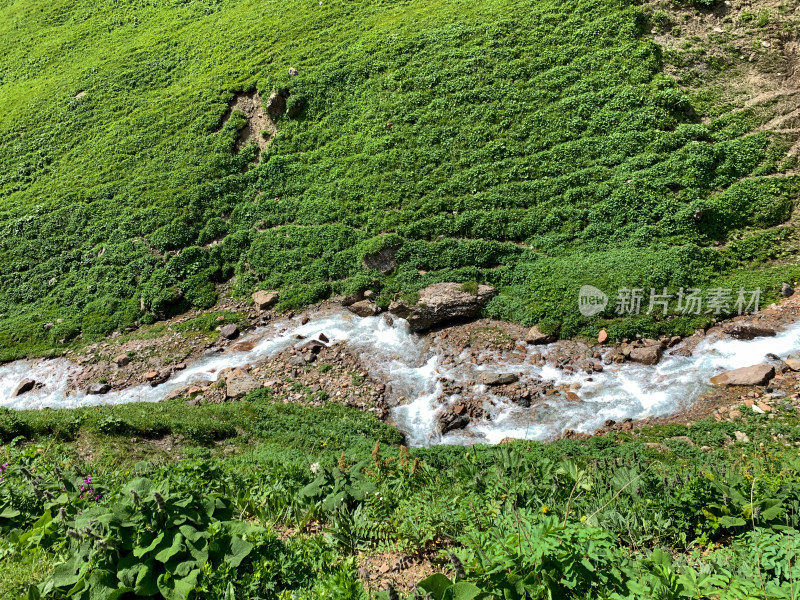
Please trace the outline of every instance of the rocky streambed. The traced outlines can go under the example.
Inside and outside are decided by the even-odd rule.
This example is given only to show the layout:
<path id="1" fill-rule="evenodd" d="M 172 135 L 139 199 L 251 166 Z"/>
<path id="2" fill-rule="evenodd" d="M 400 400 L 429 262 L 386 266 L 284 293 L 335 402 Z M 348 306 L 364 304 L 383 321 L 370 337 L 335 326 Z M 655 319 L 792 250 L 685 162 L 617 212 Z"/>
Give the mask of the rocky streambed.
<path id="1" fill-rule="evenodd" d="M 257 325 L 240 332 L 236 325 L 223 326 L 216 341 L 187 340 L 174 333 L 149 340 L 109 341 L 88 348 L 82 355 L 42 361 L 19 361 L 0 366 L 0 407 L 40 409 L 183 398 L 188 404 L 235 401 L 257 388 L 267 388 L 281 401 L 314 404 L 335 401 L 369 411 L 399 427 L 411 445 L 497 443 L 506 438 L 549 439 L 562 435 L 579 436 L 614 428 L 631 428 L 638 423 L 672 420 L 683 422 L 712 414 L 719 419 L 734 418 L 743 406 L 756 412 L 770 412 L 776 403 L 796 405 L 800 400 L 800 360 L 792 357 L 800 347 L 800 299 L 796 295 L 760 313 L 740 318 L 688 338 L 638 339 L 615 345 L 574 340 L 552 341 L 546 334 L 507 323 L 474 318 L 491 289 L 470 290 L 456 284 L 439 284 L 421 292 L 418 305 L 395 304 L 383 315 L 370 297 L 345 298 L 290 317 L 271 312 L 276 297 L 260 292 L 251 307 L 242 307 Z"/>

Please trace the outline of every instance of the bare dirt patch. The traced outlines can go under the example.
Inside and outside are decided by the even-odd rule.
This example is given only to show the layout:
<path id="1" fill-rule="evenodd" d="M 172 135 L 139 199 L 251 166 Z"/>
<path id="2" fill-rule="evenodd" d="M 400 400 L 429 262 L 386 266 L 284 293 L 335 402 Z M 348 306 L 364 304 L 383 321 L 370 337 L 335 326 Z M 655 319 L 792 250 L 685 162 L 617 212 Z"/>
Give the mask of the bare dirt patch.
<path id="1" fill-rule="evenodd" d="M 276 125 L 263 106 L 261 98 L 257 91 L 247 93 L 240 93 L 235 96 L 223 121 L 223 127 L 235 110 L 244 114 L 246 123 L 239 132 L 239 136 L 236 143 L 237 152 L 249 144 L 255 144 L 259 147 L 256 162 L 260 160 L 260 154 L 267 146 L 278 132 Z"/>
<path id="2" fill-rule="evenodd" d="M 442 572 L 432 562 L 430 557 L 424 556 L 414 556 L 396 552 L 370 555 L 363 555 L 359 557 L 359 574 L 365 586 L 372 592 L 387 590 L 390 583 L 396 590 L 407 592 L 414 590 L 416 584 L 435 572 Z"/>
<path id="3" fill-rule="evenodd" d="M 717 97 L 711 106 L 729 106 L 730 111 L 752 111 L 761 123 L 757 130 L 772 131 L 788 138 L 792 144 L 787 156 L 797 155 L 800 150 L 800 114 L 797 109 L 800 87 L 800 4 L 790 0 L 728 0 L 721 2 L 712 10 L 702 10 L 678 5 L 670 0 L 651 0 L 645 5 L 653 27 L 651 32 L 654 40 L 664 48 L 665 72 L 678 80 L 682 87 L 689 92 L 712 89 Z M 708 121 L 712 115 L 698 115 L 699 120 Z"/>

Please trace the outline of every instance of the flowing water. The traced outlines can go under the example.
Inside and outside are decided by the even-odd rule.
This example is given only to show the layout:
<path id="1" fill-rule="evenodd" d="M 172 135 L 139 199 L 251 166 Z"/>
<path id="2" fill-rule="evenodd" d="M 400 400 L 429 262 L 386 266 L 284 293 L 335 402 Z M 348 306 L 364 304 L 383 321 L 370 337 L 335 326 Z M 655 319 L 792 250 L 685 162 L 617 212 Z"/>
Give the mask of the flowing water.
<path id="1" fill-rule="evenodd" d="M 592 433 L 608 419 L 640 418 L 666 415 L 687 408 L 708 386 L 709 377 L 723 370 L 748 366 L 762 362 L 769 352 L 782 357 L 800 348 L 800 321 L 774 337 L 743 341 L 724 339 L 702 341 L 691 357 L 667 356 L 655 367 L 628 363 L 608 365 L 602 373 L 571 373 L 527 362 L 508 364 L 499 353 L 486 353 L 487 360 L 477 367 L 469 362 L 466 355 L 447 365 L 425 340 L 411 333 L 403 320 L 396 320 L 392 327 L 381 317 L 359 318 L 347 313 L 329 313 L 302 326 L 298 321 L 288 321 L 257 329 L 240 340 L 256 342 L 251 351 L 211 352 L 155 388 L 147 384 L 103 395 L 65 394 L 69 379 L 81 371 L 79 366 L 66 360 L 18 361 L 0 366 L 0 406 L 17 409 L 60 408 L 141 401 L 154 402 L 164 399 L 170 392 L 196 381 L 213 380 L 221 369 L 255 363 L 293 345 L 299 346 L 323 332 L 333 343 L 344 342 L 360 354 L 365 367 L 378 379 L 389 383 L 395 393 L 409 400 L 393 409 L 392 417 L 412 446 L 440 443 L 467 444 L 479 442 L 497 443 L 505 437 L 547 439 L 567 429 Z M 490 389 L 475 383 L 476 370 L 519 373 L 521 383 L 545 380 L 561 384 L 580 384 L 581 403 L 554 396 L 528 409 L 492 394 Z M 441 377 L 473 387 L 471 391 L 484 397 L 488 418 L 442 437 L 437 431 L 437 415 L 443 406 L 437 399 L 442 391 Z M 43 387 L 12 399 L 13 390 L 24 377 L 43 383 Z M 456 395 L 445 402 L 458 401 Z"/>

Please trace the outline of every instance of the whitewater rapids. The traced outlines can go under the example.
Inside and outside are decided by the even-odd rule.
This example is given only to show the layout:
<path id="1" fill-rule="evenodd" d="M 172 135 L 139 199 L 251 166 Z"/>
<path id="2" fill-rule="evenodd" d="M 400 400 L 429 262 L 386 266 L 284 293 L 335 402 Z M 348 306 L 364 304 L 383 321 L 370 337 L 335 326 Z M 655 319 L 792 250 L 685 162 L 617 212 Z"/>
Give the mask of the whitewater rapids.
<path id="1" fill-rule="evenodd" d="M 17 361 L 0 366 L 0 406 L 15 409 L 69 408 L 94 405 L 160 401 L 176 390 L 197 381 L 213 379 L 222 369 L 256 363 L 294 345 L 299 346 L 323 332 L 332 343 L 345 342 L 356 352 L 375 379 L 384 381 L 409 401 L 392 409 L 392 418 L 411 445 L 497 443 L 507 437 L 546 440 L 568 429 L 591 433 L 610 419 L 617 421 L 667 415 L 686 409 L 708 387 L 709 378 L 721 371 L 758 364 L 770 353 L 783 357 L 800 348 L 800 321 L 773 337 L 750 340 L 708 339 L 699 344 L 691 357 L 666 355 L 656 367 L 629 363 L 607 365 L 600 374 L 571 373 L 527 362 L 507 364 L 498 353 L 490 353 L 486 361 L 477 367 L 465 361 L 445 367 L 441 358 L 424 339 L 410 332 L 405 322 L 399 319 L 391 326 L 381 317 L 358 318 L 348 313 L 333 313 L 304 324 L 294 320 L 259 328 L 240 339 L 256 343 L 250 351 L 209 353 L 155 388 L 146 384 L 102 395 L 66 394 L 68 383 L 82 368 L 66 359 Z M 521 383 L 544 380 L 559 384 L 580 384 L 581 402 L 568 401 L 558 396 L 546 397 L 546 407 L 524 408 L 492 394 L 488 388 L 473 383 L 476 370 L 519 373 Z M 438 432 L 437 416 L 444 406 L 436 400 L 442 392 L 441 377 L 475 386 L 472 391 L 486 398 L 485 408 L 488 418 L 443 436 Z M 43 387 L 15 398 L 10 396 L 24 377 L 43 383 Z M 457 395 L 446 402 L 458 401 Z"/>

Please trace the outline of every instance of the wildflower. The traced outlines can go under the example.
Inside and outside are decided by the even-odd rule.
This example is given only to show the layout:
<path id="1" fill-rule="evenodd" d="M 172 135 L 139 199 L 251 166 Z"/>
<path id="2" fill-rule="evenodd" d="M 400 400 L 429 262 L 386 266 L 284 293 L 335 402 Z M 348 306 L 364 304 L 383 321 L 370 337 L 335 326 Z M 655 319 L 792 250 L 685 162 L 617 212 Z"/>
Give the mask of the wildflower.
<path id="1" fill-rule="evenodd" d="M 313 474 L 316 474 L 319 470 L 320 466 L 320 462 L 316 462 L 311 465 L 310 464 L 310 469 Z"/>
<path id="2" fill-rule="evenodd" d="M 8 467 L 10 465 L 7 463 L 5 463 L 0 465 L 0 473 L 4 472 Z"/>
<path id="3" fill-rule="evenodd" d="M 547 515 L 550 511 L 549 507 L 545 505 L 540 509 L 541 514 Z"/>

